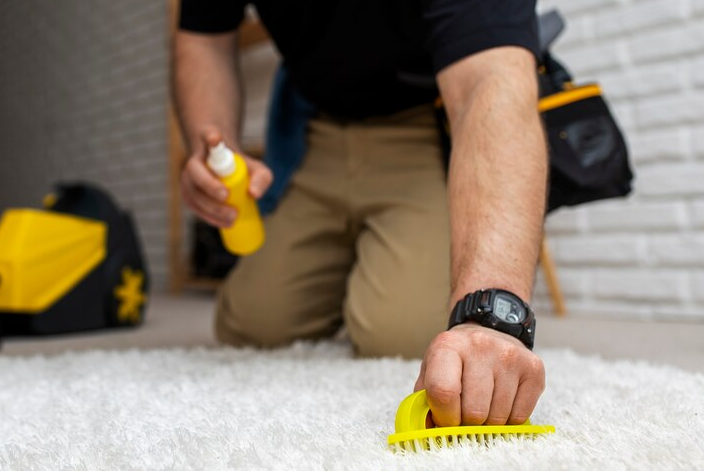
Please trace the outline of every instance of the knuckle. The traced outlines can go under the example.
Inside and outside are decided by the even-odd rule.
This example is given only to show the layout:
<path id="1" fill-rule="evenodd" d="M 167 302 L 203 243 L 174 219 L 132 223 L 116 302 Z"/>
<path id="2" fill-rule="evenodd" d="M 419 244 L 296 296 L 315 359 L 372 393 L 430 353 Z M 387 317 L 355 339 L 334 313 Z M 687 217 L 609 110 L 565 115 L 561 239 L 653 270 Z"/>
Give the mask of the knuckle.
<path id="1" fill-rule="evenodd" d="M 534 354 L 527 362 L 525 367 L 523 376 L 527 386 L 534 392 L 540 395 L 545 389 L 546 384 L 545 377 L 545 367 L 543 361 Z"/>
<path id="2" fill-rule="evenodd" d="M 546 385 L 545 379 L 544 375 L 539 377 L 536 381 L 537 385 L 538 394 L 543 394 L 541 393 L 545 391 Z"/>
<path id="3" fill-rule="evenodd" d="M 473 330 L 469 332 L 469 337 L 472 347 L 478 349 L 482 350 L 487 349 L 493 349 L 494 340 L 493 336 L 482 330 Z"/>
<path id="4" fill-rule="evenodd" d="M 543 361 L 538 357 L 534 355 L 529 361 L 528 365 L 530 370 L 535 376 L 540 377 L 544 380 L 545 374 L 545 367 Z"/>
<path id="5" fill-rule="evenodd" d="M 220 205 L 209 200 L 208 206 L 208 210 L 212 217 L 219 220 L 227 220 L 228 218 L 227 208 Z"/>
<path id="6" fill-rule="evenodd" d="M 544 363 L 540 357 L 534 356 L 534 357 L 531 361 L 531 365 L 534 370 L 538 372 L 544 373 L 545 370 Z"/>
<path id="7" fill-rule="evenodd" d="M 510 365 L 516 363 L 521 356 L 522 352 L 521 352 L 516 345 L 511 344 L 507 344 L 502 346 L 499 355 L 501 362 L 505 365 Z"/>
<path id="8" fill-rule="evenodd" d="M 486 420 L 485 423 L 488 425 L 505 425 L 508 421 L 509 420 L 508 416 L 502 415 L 489 415 Z"/>
<path id="9" fill-rule="evenodd" d="M 431 384 L 427 386 L 427 392 L 433 403 L 440 406 L 449 406 L 454 401 L 459 398 L 460 391 L 453 388 L 449 388 L 441 385 Z"/>
<path id="10" fill-rule="evenodd" d="M 486 422 L 488 417 L 489 411 L 485 409 L 474 408 L 463 411 L 463 422 L 470 424 L 482 424 Z"/>
<path id="11" fill-rule="evenodd" d="M 454 334 L 449 331 L 445 331 L 438 334 L 433 340 L 433 348 L 437 349 L 442 348 L 453 348 L 455 343 Z"/>
<path id="12" fill-rule="evenodd" d="M 203 204 L 204 209 L 207 211 L 210 216 L 216 219 L 222 219 L 225 213 L 222 210 L 218 205 L 212 203 L 211 199 L 207 199 L 207 203 Z"/>
<path id="13" fill-rule="evenodd" d="M 519 413 L 517 413 L 513 415 L 509 418 L 507 423 L 511 425 L 520 425 L 524 423 L 529 419 L 528 415 L 523 412 Z"/>
<path id="14" fill-rule="evenodd" d="M 198 206 L 200 207 L 200 212 L 209 216 L 215 216 L 216 212 L 207 198 L 201 196 L 197 196 L 196 198 Z"/>
<path id="15" fill-rule="evenodd" d="M 228 219 L 232 213 L 232 208 L 222 205 L 218 205 L 216 208 L 216 212 L 219 216 L 223 218 Z"/>
<path id="16" fill-rule="evenodd" d="M 222 190 L 222 185 L 216 180 L 212 180 L 208 182 L 207 189 L 209 194 L 214 197 L 217 197 Z"/>

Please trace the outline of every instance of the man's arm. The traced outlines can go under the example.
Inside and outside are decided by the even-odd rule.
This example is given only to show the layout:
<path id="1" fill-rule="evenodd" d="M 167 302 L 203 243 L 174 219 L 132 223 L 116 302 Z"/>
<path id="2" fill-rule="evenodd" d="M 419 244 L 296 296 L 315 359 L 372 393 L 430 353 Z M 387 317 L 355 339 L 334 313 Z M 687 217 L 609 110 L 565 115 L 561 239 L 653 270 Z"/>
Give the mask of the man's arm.
<path id="1" fill-rule="evenodd" d="M 178 31 L 174 40 L 173 85 L 177 110 L 189 149 L 190 155 L 182 173 L 181 184 L 184 201 L 200 217 L 212 225 L 230 227 L 236 216 L 236 211 L 223 203 L 227 196 L 227 188 L 206 168 L 205 161 L 209 146 L 213 146 L 222 140 L 235 151 L 241 153 L 240 142 L 242 100 L 237 65 L 236 33 L 202 34 Z M 250 174 L 250 192 L 255 199 L 261 197 L 272 180 L 272 174 L 266 166 L 257 160 L 245 158 Z"/>
<path id="2" fill-rule="evenodd" d="M 535 60 L 529 51 L 516 47 L 500 47 L 472 55 L 443 69 L 437 78 L 450 121 L 453 138 L 448 190 L 451 222 L 452 306 L 466 294 L 482 288 L 502 288 L 513 292 L 529 303 L 542 233 L 546 193 L 547 151 L 537 106 L 537 86 Z M 544 370 L 542 361 L 518 340 L 506 334 L 474 324 L 462 324 L 437 336 L 427 350 L 416 388 L 427 388 L 434 421 L 440 425 L 522 423 L 528 418 L 544 388 Z"/>

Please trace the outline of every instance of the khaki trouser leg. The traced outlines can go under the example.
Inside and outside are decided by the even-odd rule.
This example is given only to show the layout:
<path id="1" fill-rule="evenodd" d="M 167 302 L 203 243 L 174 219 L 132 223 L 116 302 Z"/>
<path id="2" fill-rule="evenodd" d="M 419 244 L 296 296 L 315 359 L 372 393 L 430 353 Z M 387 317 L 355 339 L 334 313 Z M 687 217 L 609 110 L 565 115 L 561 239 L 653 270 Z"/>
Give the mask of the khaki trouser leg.
<path id="1" fill-rule="evenodd" d="M 360 354 L 368 356 L 388 355 L 421 356 L 432 337 L 446 327 L 449 289 L 449 232 L 445 178 L 434 120 L 430 106 L 409 110 L 387 118 L 380 118 L 344 125 L 322 119 L 311 122 L 307 155 L 280 207 L 266 222 L 267 242 L 259 252 L 241 261 L 220 290 L 216 324 L 218 339 L 234 345 L 278 346 L 299 338 L 318 338 L 330 335 L 339 327 L 343 314 L 351 338 Z"/>
<path id="2" fill-rule="evenodd" d="M 450 286 L 449 224 L 446 191 L 446 181 L 434 118 L 431 109 L 410 110 L 379 126 L 370 125 L 349 129 L 350 133 L 359 133 L 359 139 L 353 139 L 366 147 L 355 154 L 367 157 L 357 176 L 352 195 L 357 216 L 364 224 L 357 241 L 357 259 L 350 276 L 344 314 L 350 335 L 360 354 L 366 356 L 402 355 L 406 357 L 421 357 L 431 339 L 446 328 L 448 313 L 447 308 Z"/>
<path id="3" fill-rule="evenodd" d="M 344 209 L 335 202 L 339 199 L 334 190 L 340 179 L 340 160 L 331 155 L 327 162 L 320 160 L 315 152 L 309 152 L 299 174 L 310 173 L 320 176 L 321 184 L 315 185 L 295 181 L 277 210 L 265 220 L 266 240 L 264 246 L 255 254 L 241 259 L 239 265 L 231 272 L 219 291 L 216 315 L 216 335 L 220 341 L 236 346 L 274 347 L 284 345 L 296 339 L 316 339 L 334 334 L 342 324 L 341 311 L 346 289 L 346 280 L 354 258 L 352 242 L 348 234 L 348 221 Z"/>

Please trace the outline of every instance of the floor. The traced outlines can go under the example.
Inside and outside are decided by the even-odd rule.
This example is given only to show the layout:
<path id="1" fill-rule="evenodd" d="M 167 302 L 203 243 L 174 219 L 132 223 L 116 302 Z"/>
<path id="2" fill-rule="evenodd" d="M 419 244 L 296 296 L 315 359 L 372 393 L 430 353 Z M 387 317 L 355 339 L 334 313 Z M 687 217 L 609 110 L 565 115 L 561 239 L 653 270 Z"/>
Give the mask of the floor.
<path id="1" fill-rule="evenodd" d="M 661 364 L 669 364 L 691 371 L 704 372 L 704 324 L 687 324 L 621 321 L 569 317 L 561 318 L 542 316 L 538 321 L 537 348 L 568 348 L 584 354 L 597 354 L 605 358 L 616 359 L 641 359 Z M 46 354 L 55 354 L 70 350 L 143 348 L 213 346 L 217 345 L 212 333 L 213 297 L 206 294 L 190 294 L 179 297 L 155 297 L 150 306 L 145 324 L 137 329 L 100 332 L 41 339 L 5 339 L 0 353 L 7 356 Z"/>

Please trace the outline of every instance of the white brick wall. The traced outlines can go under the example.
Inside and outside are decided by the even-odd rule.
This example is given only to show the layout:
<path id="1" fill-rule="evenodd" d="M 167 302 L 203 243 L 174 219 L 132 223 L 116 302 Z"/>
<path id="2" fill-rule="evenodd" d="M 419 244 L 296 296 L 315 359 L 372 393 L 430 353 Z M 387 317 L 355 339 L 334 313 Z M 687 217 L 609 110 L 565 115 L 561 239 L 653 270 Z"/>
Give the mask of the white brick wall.
<path id="1" fill-rule="evenodd" d="M 573 72 L 578 82 L 599 81 L 629 141 L 636 178 L 634 194 L 626 200 L 598 202 L 578 208 L 562 209 L 547 219 L 547 233 L 571 314 L 606 317 L 633 317 L 665 320 L 683 319 L 704 322 L 704 0 L 540 0 L 539 10 L 558 8 L 569 23 L 565 34 L 558 42 L 554 52 Z M 537 305 L 546 309 L 550 306 L 545 284 L 540 273 L 535 293 Z"/>
<path id="2" fill-rule="evenodd" d="M 96 0 L 88 2 L 81 0 L 5 0 L 0 7 L 0 173 L 0 211 L 12 206 L 37 207 L 54 182 L 79 179 L 92 181 L 108 189 L 121 206 L 133 210 L 150 266 L 155 288 L 165 287 L 167 263 L 166 120 L 168 92 L 167 3 L 159 0 Z"/>

